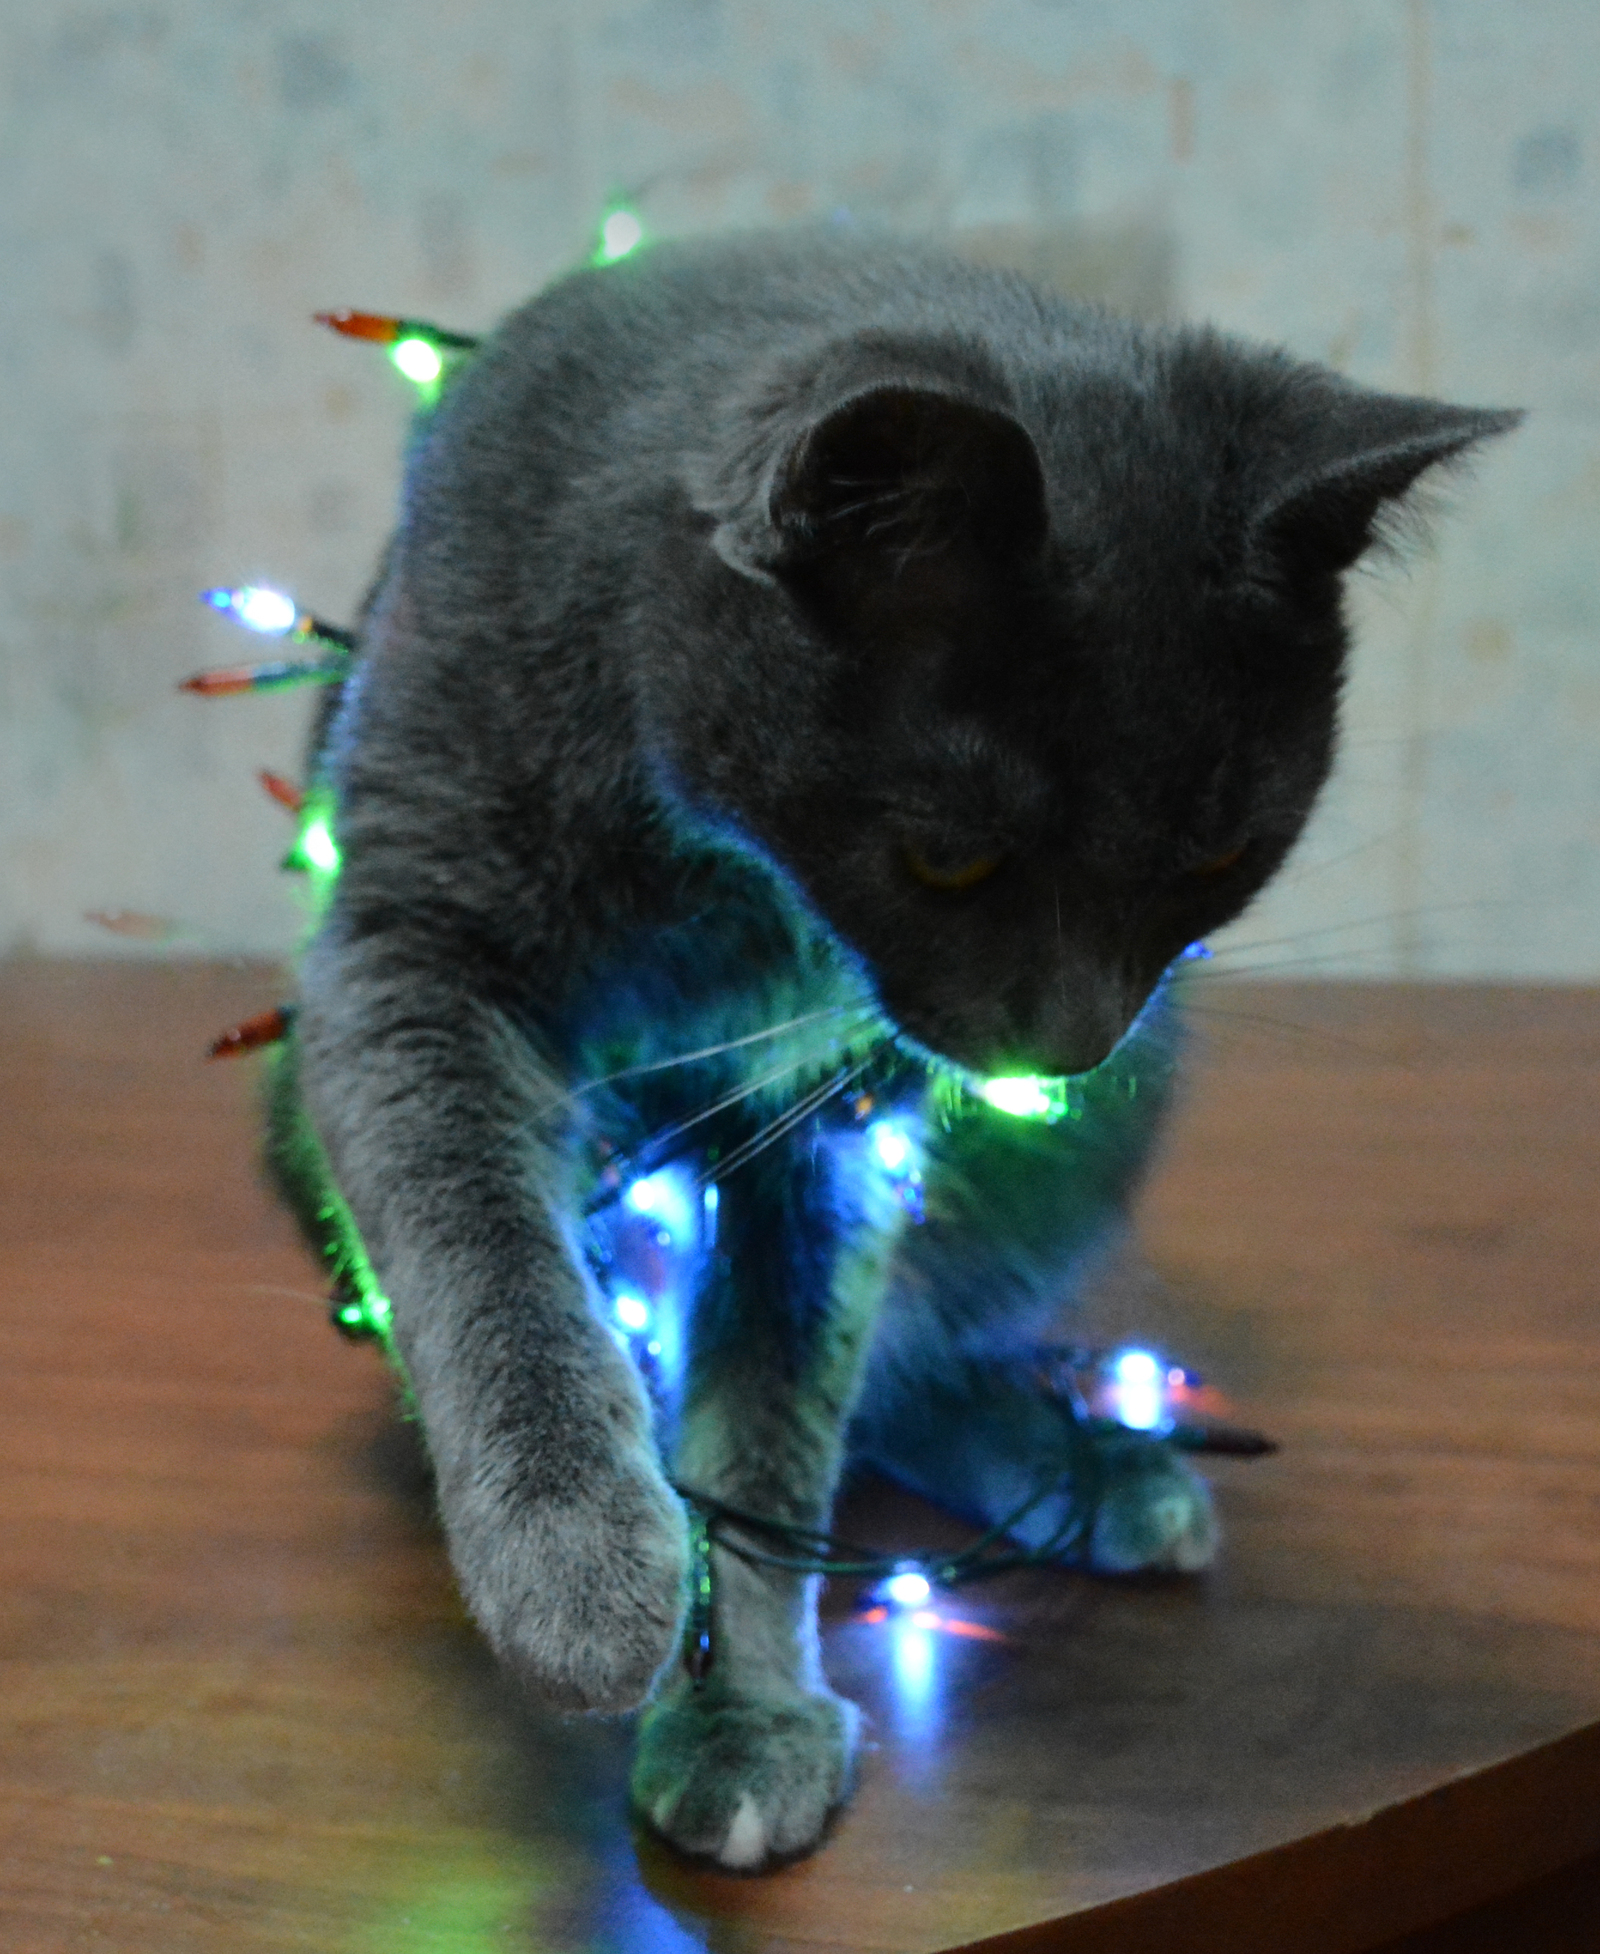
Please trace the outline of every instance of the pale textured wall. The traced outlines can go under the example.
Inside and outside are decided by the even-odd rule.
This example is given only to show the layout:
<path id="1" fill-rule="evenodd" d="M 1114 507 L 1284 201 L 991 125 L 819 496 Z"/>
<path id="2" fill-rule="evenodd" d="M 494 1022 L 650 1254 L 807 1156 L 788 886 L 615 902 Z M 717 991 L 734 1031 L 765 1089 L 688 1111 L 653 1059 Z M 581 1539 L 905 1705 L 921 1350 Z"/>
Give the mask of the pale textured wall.
<path id="1" fill-rule="evenodd" d="M 195 604 L 202 583 L 272 577 L 335 618 L 356 600 L 389 517 L 407 388 L 380 358 L 306 325 L 316 307 L 355 303 L 476 329 L 582 252 L 605 191 L 635 185 L 652 230 L 677 232 L 848 210 L 918 230 L 950 228 L 1152 310 L 1165 303 L 1327 360 L 1367 382 L 1535 410 L 1528 428 L 1489 456 L 1428 563 L 1366 586 L 1346 764 L 1303 860 L 1242 933 L 1303 969 L 1333 952 L 1348 970 L 1594 976 L 1600 973 L 1600 578 L 1600 250 L 1596 144 L 1600 11 L 1591 0 L 923 0 L 650 0 L 644 5 L 166 0 L 107 7 L 13 0 L 0 20 L 5 106 L 0 131 L 0 333 L 7 383 L 0 438 L 0 947 L 114 949 L 80 917 L 95 906 L 175 916 L 193 948 L 277 948 L 297 929 L 293 894 L 273 872 L 286 824 L 250 781 L 258 764 L 294 770 L 304 697 L 203 703 L 174 694 L 174 679 L 258 647 Z"/>

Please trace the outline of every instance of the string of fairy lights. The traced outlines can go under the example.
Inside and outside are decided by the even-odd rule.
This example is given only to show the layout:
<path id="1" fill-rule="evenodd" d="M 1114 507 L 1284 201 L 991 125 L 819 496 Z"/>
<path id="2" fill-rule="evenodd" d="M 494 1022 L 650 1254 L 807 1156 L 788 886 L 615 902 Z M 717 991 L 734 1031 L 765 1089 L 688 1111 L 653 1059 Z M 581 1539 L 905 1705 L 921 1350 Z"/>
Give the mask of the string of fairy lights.
<path id="1" fill-rule="evenodd" d="M 961 1550 L 883 1555 L 829 1534 L 752 1515 L 690 1487 L 677 1487 L 691 1513 L 691 1579 L 684 1659 L 692 1681 L 708 1675 L 715 1653 L 714 1544 L 752 1567 L 863 1581 L 859 1606 L 869 1619 L 901 1613 L 920 1626 L 970 1632 L 974 1625 L 945 1618 L 929 1607 L 936 1594 L 1009 1571 L 1042 1566 L 1086 1566 L 1090 1560 L 1096 1523 L 1111 1472 L 1137 1464 L 1135 1455 L 1157 1447 L 1249 1458 L 1271 1454 L 1277 1447 L 1259 1432 L 1217 1423 L 1181 1422 L 1169 1413 L 1174 1397 L 1201 1394 L 1198 1376 L 1139 1348 L 1103 1354 L 1073 1346 L 1044 1346 L 1028 1355 L 1029 1383 L 1060 1415 L 1060 1447 L 1021 1502 Z M 1015 1546 L 1016 1530 L 1059 1501 L 1046 1537 L 1030 1548 Z M 1097 1413 L 1096 1396 L 1113 1408 Z"/>
<path id="2" fill-rule="evenodd" d="M 861 1580 L 868 1620 L 899 1612 L 922 1624 L 980 1636 L 991 1632 L 931 1612 L 934 1593 L 1025 1565 L 1086 1564 L 1108 1474 L 1142 1446 L 1254 1456 L 1276 1449 L 1259 1434 L 1216 1423 L 1199 1378 L 1153 1351 L 1130 1346 L 1103 1353 L 1058 1346 L 1032 1353 L 1032 1380 L 1060 1415 L 1061 1449 L 1017 1508 L 961 1551 L 881 1555 L 816 1530 L 744 1512 L 696 1488 L 679 1486 L 691 1520 L 690 1596 L 683 1661 L 697 1685 L 708 1675 L 716 1652 L 715 1546 L 754 1567 Z M 670 1159 L 636 1173 L 613 1161 L 587 1211 L 590 1221 L 613 1219 L 611 1240 L 596 1245 L 595 1260 L 623 1278 L 611 1281 L 614 1333 L 653 1385 L 668 1353 L 666 1312 L 626 1270 L 627 1227 L 641 1225 L 654 1248 L 689 1262 L 714 1240 L 719 1177 L 737 1166 L 731 1159 L 686 1183 Z M 207 588 L 203 603 L 252 633 L 308 654 L 204 670 L 180 681 L 180 690 L 208 699 L 339 684 L 348 677 L 359 646 L 355 633 L 304 610 L 292 596 L 268 585 Z M 479 340 L 418 319 L 343 309 L 316 314 L 315 321 L 348 339 L 379 347 L 416 390 L 419 412 L 430 410 L 455 364 L 470 357 Z M 343 1198 L 331 1190 L 322 1219 L 330 1232 L 331 1320 L 346 1337 L 378 1342 L 404 1376 L 392 1335 L 392 1314 Z M 321 783 L 304 788 L 263 769 L 261 786 L 297 823 L 283 867 L 308 877 L 318 913 L 331 893 L 342 867 L 332 796 Z M 899 1121 L 874 1110 L 857 1069 L 848 1077 L 872 1168 L 883 1175 L 915 1224 L 923 1218 L 921 1164 L 914 1137 Z M 961 1081 L 964 1090 L 1004 1116 L 1050 1124 L 1083 1117 L 1081 1080 L 1021 1076 Z M 232 1026 L 210 1042 L 208 1057 L 230 1059 L 280 1044 L 292 1028 L 294 1006 L 280 1003 Z M 625 202 L 606 208 L 588 262 L 600 268 L 628 258 L 645 240 L 644 226 Z M 1060 1501 L 1048 1538 L 1030 1549 L 1015 1546 L 1015 1530 Z M 133 935 L 157 920 L 120 912 L 96 919 Z"/>

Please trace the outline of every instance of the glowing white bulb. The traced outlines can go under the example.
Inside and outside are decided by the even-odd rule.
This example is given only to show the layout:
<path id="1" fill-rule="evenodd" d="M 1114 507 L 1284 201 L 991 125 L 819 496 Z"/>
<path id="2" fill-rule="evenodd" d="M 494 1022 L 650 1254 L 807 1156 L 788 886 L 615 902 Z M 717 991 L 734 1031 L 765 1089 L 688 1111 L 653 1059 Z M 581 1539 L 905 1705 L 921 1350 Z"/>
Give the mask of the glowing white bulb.
<path id="1" fill-rule="evenodd" d="M 899 1127 L 887 1120 L 879 1120 L 872 1123 L 868 1130 L 868 1136 L 881 1163 L 891 1173 L 896 1173 L 909 1164 L 911 1155 L 911 1143 Z"/>
<path id="2" fill-rule="evenodd" d="M 298 612 L 294 601 L 283 593 L 264 587 L 248 587 L 238 593 L 237 614 L 248 627 L 263 634 L 276 636 L 283 635 L 292 630 L 297 620 Z"/>
<path id="3" fill-rule="evenodd" d="M 389 352 L 393 363 L 407 378 L 420 385 L 430 384 L 439 378 L 443 370 L 443 359 L 437 348 L 426 339 L 413 336 L 396 341 Z"/>
<path id="4" fill-rule="evenodd" d="M 1157 1430 L 1168 1423 L 1163 1386 L 1163 1366 L 1151 1351 L 1129 1347 L 1118 1353 L 1110 1364 L 1111 1396 L 1115 1416 L 1121 1424 L 1135 1430 Z"/>
<path id="5" fill-rule="evenodd" d="M 920 1609 L 930 1599 L 932 1591 L 930 1583 L 924 1575 L 913 1569 L 902 1569 L 884 1581 L 881 1592 L 886 1602 L 894 1607 L 911 1610 Z"/>
<path id="6" fill-rule="evenodd" d="M 270 636 L 284 636 L 294 628 L 299 618 L 298 608 L 293 599 L 284 593 L 265 586 L 245 586 L 236 588 L 222 587 L 209 589 L 202 593 L 204 601 L 217 610 L 230 612 L 237 620 L 258 633 Z"/>
<path id="7" fill-rule="evenodd" d="M 626 1329 L 635 1332 L 644 1330 L 650 1321 L 650 1311 L 648 1305 L 641 1299 L 631 1294 L 625 1293 L 617 1296 L 614 1303 L 615 1316 Z"/>
<path id="8" fill-rule="evenodd" d="M 699 1231 L 693 1198 L 693 1190 L 683 1169 L 668 1167 L 629 1183 L 622 1194 L 623 1205 L 633 1214 L 650 1219 L 658 1225 L 657 1244 L 666 1247 L 689 1242 Z"/>
<path id="9" fill-rule="evenodd" d="M 600 255 L 602 262 L 614 262 L 636 249 L 643 239 L 643 228 L 638 218 L 630 211 L 618 210 L 610 213 L 602 224 L 600 238 Z"/>

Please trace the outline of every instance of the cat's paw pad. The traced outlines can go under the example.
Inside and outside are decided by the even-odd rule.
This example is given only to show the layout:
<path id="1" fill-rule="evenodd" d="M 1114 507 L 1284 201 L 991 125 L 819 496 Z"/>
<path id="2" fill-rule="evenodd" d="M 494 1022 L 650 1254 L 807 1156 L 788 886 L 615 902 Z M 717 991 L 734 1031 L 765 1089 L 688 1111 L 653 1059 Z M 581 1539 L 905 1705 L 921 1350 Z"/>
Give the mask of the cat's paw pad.
<path id="1" fill-rule="evenodd" d="M 1101 1573 L 1164 1572 L 1199 1572 L 1212 1565 L 1221 1537 L 1208 1484 L 1170 1452 L 1151 1447 L 1112 1469 L 1096 1510 L 1089 1548 L 1090 1566 Z"/>
<path id="2" fill-rule="evenodd" d="M 829 1817 L 849 1793 L 859 1717 L 854 1705 L 826 1693 L 763 1701 L 732 1696 L 703 1700 L 686 1692 L 651 1708 L 642 1725 L 632 1780 L 634 1807 L 655 1831 L 680 1851 L 733 1871 L 750 1872 L 806 1854 L 819 1844 Z"/>

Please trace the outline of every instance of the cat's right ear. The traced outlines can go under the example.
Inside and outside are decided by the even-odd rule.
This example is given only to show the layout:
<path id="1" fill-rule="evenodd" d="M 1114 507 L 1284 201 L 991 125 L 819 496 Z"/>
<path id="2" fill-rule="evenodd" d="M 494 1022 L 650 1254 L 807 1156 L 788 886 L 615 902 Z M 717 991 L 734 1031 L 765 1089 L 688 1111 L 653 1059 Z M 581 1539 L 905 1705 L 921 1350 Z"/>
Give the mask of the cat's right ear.
<path id="1" fill-rule="evenodd" d="M 1391 520 L 1427 472 L 1461 461 L 1482 441 L 1511 430 L 1523 419 L 1521 412 L 1458 407 L 1428 399 L 1371 392 L 1343 386 L 1325 389 L 1325 406 L 1300 433 L 1299 444 L 1310 456 L 1305 466 L 1271 494 L 1255 519 L 1251 541 L 1277 561 L 1335 575 L 1351 566 L 1384 534 L 1385 517 Z"/>
<path id="2" fill-rule="evenodd" d="M 891 382 L 862 389 L 795 433 L 785 444 L 750 505 L 719 527 L 714 541 L 721 555 L 743 573 L 786 580 L 845 568 L 853 577 L 880 571 L 899 577 L 919 560 L 958 556 L 1000 567 L 1025 561 L 1040 551 L 1047 529 L 1045 486 L 1037 450 L 1019 422 L 1002 410 L 943 390 Z"/>

